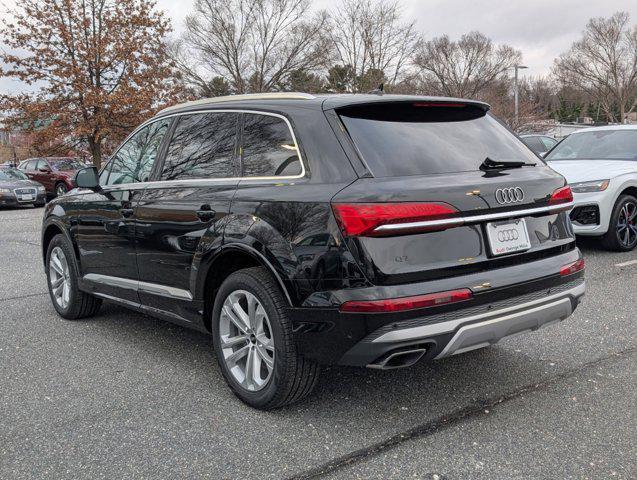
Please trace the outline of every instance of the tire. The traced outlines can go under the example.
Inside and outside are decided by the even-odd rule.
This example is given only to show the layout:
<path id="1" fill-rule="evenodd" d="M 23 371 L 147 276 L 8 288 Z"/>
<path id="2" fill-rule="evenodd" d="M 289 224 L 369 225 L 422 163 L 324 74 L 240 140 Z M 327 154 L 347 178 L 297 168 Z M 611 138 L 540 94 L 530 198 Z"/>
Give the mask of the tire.
<path id="1" fill-rule="evenodd" d="M 637 245 L 637 198 L 631 195 L 621 195 L 618 199 L 613 208 L 608 231 L 602 238 L 602 245 L 606 248 L 613 251 L 625 252 L 633 250 Z M 627 223 L 625 228 L 621 230 L 621 223 Z M 628 212 L 628 221 L 626 222 L 626 215 Z"/>
<path id="2" fill-rule="evenodd" d="M 213 343 L 216 356 L 224 378 L 236 396 L 248 405 L 261 410 L 268 410 L 281 407 L 298 401 L 310 394 L 315 386 L 319 375 L 319 364 L 307 359 L 297 353 L 291 322 L 286 313 L 286 303 L 279 286 L 265 269 L 260 267 L 254 267 L 237 271 L 229 276 L 222 284 L 216 296 L 212 316 Z M 244 309 L 251 294 L 261 305 L 254 308 L 258 316 L 261 306 L 266 316 L 261 315 L 262 328 L 258 327 L 259 320 L 255 320 L 242 333 L 228 314 L 222 313 L 222 309 L 232 299 L 243 299 L 241 305 Z M 249 381 L 246 369 L 250 353 L 239 356 L 236 365 L 226 357 L 247 348 L 252 350 L 258 361 L 257 381 Z M 223 334 L 226 341 L 230 338 L 246 337 L 235 345 L 221 349 Z M 273 365 L 270 372 L 262 354 L 270 354 L 267 348 L 272 350 L 271 360 Z M 242 361 L 244 364 L 244 383 L 239 380 Z M 240 318 L 235 312 L 234 319 Z"/>
<path id="3" fill-rule="evenodd" d="M 98 312 L 102 302 L 100 299 L 78 289 L 79 270 L 72 247 L 64 235 L 58 234 L 51 241 L 47 250 L 45 269 L 50 297 L 54 307 L 58 314 L 65 319 L 74 320 L 93 316 Z M 62 278 L 64 279 L 59 284 L 62 288 L 62 302 L 58 296 L 59 292 L 54 285 Z M 57 268 L 52 265 L 52 257 L 56 258 Z M 66 287 L 68 294 L 63 293 Z"/>
<path id="4" fill-rule="evenodd" d="M 54 193 L 55 197 L 58 197 L 63 195 L 67 193 L 68 191 L 67 185 L 61 182 L 55 185 Z"/>

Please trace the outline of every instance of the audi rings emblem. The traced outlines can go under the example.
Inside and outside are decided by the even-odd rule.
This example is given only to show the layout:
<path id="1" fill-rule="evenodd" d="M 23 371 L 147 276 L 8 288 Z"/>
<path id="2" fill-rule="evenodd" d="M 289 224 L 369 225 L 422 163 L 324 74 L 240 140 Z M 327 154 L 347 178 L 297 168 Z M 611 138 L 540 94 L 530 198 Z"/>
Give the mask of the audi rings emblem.
<path id="1" fill-rule="evenodd" d="M 518 240 L 519 238 L 519 232 L 515 229 L 509 229 L 505 230 L 502 230 L 497 233 L 497 237 L 500 242 L 505 242 Z"/>
<path id="2" fill-rule="evenodd" d="M 523 190 L 519 187 L 512 187 L 508 188 L 496 189 L 495 196 L 497 202 L 502 205 L 520 202 L 524 199 L 524 194 Z"/>

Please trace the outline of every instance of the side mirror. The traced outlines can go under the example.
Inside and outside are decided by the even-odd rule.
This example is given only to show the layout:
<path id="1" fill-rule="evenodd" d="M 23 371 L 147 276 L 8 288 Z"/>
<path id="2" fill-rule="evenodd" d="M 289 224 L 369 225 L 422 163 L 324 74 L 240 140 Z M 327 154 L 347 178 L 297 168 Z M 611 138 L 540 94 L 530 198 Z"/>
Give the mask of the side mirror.
<path id="1" fill-rule="evenodd" d="M 76 187 L 80 188 L 84 188 L 94 190 L 100 190 L 99 179 L 99 175 L 96 167 L 92 166 L 78 170 L 75 177 L 75 183 Z"/>

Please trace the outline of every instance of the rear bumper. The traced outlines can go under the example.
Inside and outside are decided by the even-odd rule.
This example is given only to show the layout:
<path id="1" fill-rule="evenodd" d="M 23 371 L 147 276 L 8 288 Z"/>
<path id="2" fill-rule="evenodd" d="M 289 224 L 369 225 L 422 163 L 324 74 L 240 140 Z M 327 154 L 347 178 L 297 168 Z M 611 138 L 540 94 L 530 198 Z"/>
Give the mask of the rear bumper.
<path id="1" fill-rule="evenodd" d="M 428 350 L 424 358 L 438 359 L 494 344 L 506 337 L 536 330 L 540 328 L 566 319 L 573 313 L 585 292 L 585 281 L 581 278 L 577 281 L 568 283 L 557 289 L 549 289 L 515 298 L 515 302 L 512 306 L 510 301 L 495 302 L 486 306 L 465 309 L 449 314 L 419 319 L 389 325 L 367 336 L 345 353 L 338 363 L 342 364 L 373 367 L 381 359 L 397 350 L 419 347 Z"/>
<path id="2" fill-rule="evenodd" d="M 435 358 L 439 359 L 497 343 L 500 339 L 521 333 L 533 331 L 545 326 L 564 320 L 571 315 L 579 303 L 585 292 L 585 282 L 583 281 L 566 291 L 492 312 L 474 315 L 435 324 L 387 333 L 380 337 L 373 340 L 373 343 L 403 342 L 407 340 L 415 340 L 430 343 L 449 334 L 454 334 Z"/>
<path id="3" fill-rule="evenodd" d="M 573 313 L 586 289 L 582 271 L 564 278 L 554 271 L 580 257 L 578 249 L 539 261 L 476 274 L 453 278 L 453 284 L 447 285 L 446 279 L 435 281 L 436 285 L 412 284 L 423 293 L 465 287 L 491 281 L 493 288 L 483 291 L 475 291 L 473 300 L 444 306 L 389 314 L 372 314 L 342 313 L 336 308 L 290 308 L 289 313 L 292 320 L 299 353 L 322 363 L 358 366 L 375 366 L 379 360 L 398 350 L 427 349 L 423 359 L 441 358 L 495 343 L 504 337 L 536 329 L 565 319 Z M 374 298 L 393 298 L 401 295 L 379 296 L 375 288 L 371 288 Z M 507 285 L 497 285 L 498 279 L 510 280 Z M 544 275 L 537 275 L 536 267 L 542 267 Z M 399 290 L 404 296 L 405 285 Z M 510 282 L 515 277 L 518 282 Z"/>

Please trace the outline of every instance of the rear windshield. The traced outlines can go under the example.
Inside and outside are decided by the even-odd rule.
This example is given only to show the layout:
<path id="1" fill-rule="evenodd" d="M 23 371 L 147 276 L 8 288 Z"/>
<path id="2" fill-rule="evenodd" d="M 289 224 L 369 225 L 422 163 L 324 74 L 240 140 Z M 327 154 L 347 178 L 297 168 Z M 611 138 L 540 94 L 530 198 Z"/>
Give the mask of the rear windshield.
<path id="1" fill-rule="evenodd" d="M 421 175 L 475 171 L 487 157 L 495 161 L 520 161 L 536 164 L 541 162 L 527 147 L 495 119 L 478 106 L 463 104 L 438 104 L 426 102 L 411 103 L 383 103 L 345 108 L 338 111 L 343 123 L 375 177 L 384 177 Z"/>

